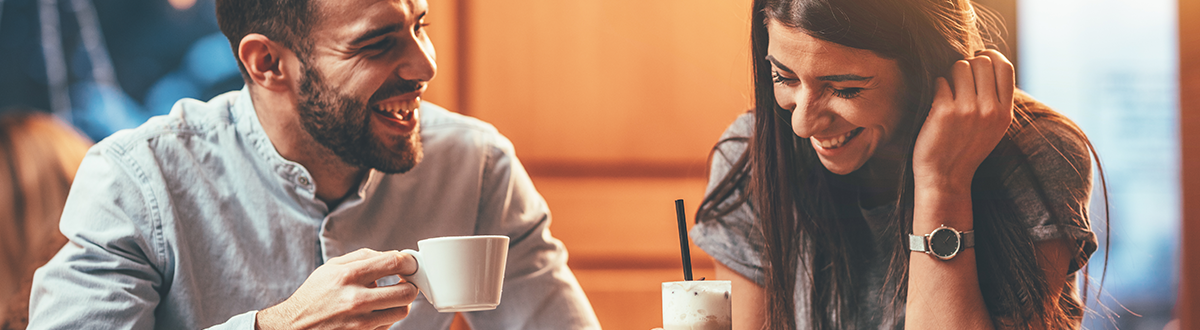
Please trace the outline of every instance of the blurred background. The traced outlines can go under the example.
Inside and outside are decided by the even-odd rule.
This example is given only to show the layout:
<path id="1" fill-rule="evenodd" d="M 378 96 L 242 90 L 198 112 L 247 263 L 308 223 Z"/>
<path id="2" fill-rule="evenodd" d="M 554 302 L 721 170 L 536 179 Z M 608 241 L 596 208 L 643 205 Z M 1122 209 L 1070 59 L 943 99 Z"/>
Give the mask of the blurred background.
<path id="1" fill-rule="evenodd" d="M 452 110 L 489 121 L 514 142 L 519 156 L 554 212 L 553 233 L 571 249 L 570 262 L 606 329 L 648 329 L 661 324 L 660 282 L 682 279 L 672 200 L 685 199 L 690 219 L 704 192 L 708 151 L 728 124 L 751 106 L 748 24 L 750 0 L 430 0 L 429 32 L 438 51 L 439 72 L 425 98 Z M 1017 63 L 1019 87 L 1078 122 L 1094 142 L 1107 175 L 1109 211 L 1098 189 L 1092 201 L 1093 226 L 1100 230 L 1106 215 L 1111 229 L 1089 265 L 1095 284 L 1105 272 L 1102 292 L 1090 292 L 1092 310 L 1085 324 L 1089 329 L 1162 329 L 1172 319 L 1180 277 L 1181 179 L 1179 116 L 1179 28 L 1176 0 L 989 0 L 979 2 L 996 10 L 1007 20 L 1005 53 Z M 212 0 L 0 0 L 0 108 L 22 105 L 53 112 L 97 141 L 117 130 L 134 127 L 154 115 L 165 114 L 179 98 L 207 99 L 243 85 L 228 44 L 217 28 Z M 692 255 L 697 277 L 712 277 L 712 260 L 693 246 Z M 1110 249 L 1105 270 L 1104 247 Z"/>

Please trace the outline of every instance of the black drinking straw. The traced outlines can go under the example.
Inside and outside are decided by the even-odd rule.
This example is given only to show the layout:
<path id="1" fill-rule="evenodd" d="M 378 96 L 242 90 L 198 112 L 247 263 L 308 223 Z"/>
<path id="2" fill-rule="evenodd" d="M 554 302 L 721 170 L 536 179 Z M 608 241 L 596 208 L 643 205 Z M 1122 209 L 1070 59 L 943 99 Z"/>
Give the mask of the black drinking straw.
<path id="1" fill-rule="evenodd" d="M 684 279 L 687 281 L 693 281 L 692 270 L 690 260 L 690 256 L 687 232 L 686 221 L 684 211 L 684 203 L 683 199 L 677 199 L 675 202 L 679 235 L 684 273 Z"/>

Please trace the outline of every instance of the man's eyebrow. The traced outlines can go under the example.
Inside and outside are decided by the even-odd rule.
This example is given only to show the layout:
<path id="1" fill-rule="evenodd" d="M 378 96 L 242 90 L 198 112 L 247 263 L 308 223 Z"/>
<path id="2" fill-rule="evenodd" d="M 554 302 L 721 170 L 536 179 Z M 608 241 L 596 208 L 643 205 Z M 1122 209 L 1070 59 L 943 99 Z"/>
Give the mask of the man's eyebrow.
<path id="1" fill-rule="evenodd" d="M 767 55 L 765 60 L 767 60 L 773 64 L 778 68 L 786 72 L 790 73 L 794 73 L 794 71 L 781 63 L 775 58 L 771 55 Z"/>
<path id="2" fill-rule="evenodd" d="M 391 24 L 381 27 L 373 29 L 365 33 L 354 39 L 351 43 L 352 45 L 356 45 L 383 35 L 389 34 L 404 29 L 403 24 L 399 23 L 394 23 L 396 24 Z"/>
<path id="3" fill-rule="evenodd" d="M 818 80 L 825 81 L 839 82 L 850 81 L 869 81 L 874 78 L 873 76 L 869 77 L 865 77 L 853 74 L 843 74 L 839 75 L 832 75 L 822 76 L 818 77 Z"/>
<path id="4" fill-rule="evenodd" d="M 359 44 L 377 37 L 405 29 L 405 24 L 401 23 L 394 23 L 373 29 L 365 33 L 354 39 L 351 43 L 353 45 Z M 424 19 L 428 12 L 426 11 L 420 14 L 417 18 L 417 24 L 421 24 L 420 22 Z"/>

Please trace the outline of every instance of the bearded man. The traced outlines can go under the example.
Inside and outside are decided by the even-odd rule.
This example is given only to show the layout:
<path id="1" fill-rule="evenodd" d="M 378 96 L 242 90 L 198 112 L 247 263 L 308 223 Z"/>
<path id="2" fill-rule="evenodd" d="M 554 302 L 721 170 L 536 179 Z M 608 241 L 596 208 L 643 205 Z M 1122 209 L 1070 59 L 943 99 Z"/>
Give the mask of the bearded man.
<path id="1" fill-rule="evenodd" d="M 511 238 L 502 301 L 495 310 L 463 313 L 473 329 L 564 329 L 599 328 L 594 313 L 567 264 L 563 243 L 549 235 L 549 209 L 515 156 L 512 144 L 490 125 L 421 101 L 421 95 L 436 72 L 434 49 L 424 31 L 427 3 L 423 0 L 217 0 L 217 17 L 239 63 L 247 87 L 206 101 L 180 100 L 168 115 L 151 119 L 139 128 L 116 133 L 91 149 L 80 168 L 63 213 L 61 229 L 70 242 L 36 276 L 32 295 L 30 329 L 183 329 L 192 328 L 253 329 L 447 329 L 455 314 L 437 312 L 411 283 L 375 286 L 377 278 L 413 274 L 419 266 L 413 257 L 396 250 L 415 247 L 418 239 L 458 235 L 504 235 Z"/>

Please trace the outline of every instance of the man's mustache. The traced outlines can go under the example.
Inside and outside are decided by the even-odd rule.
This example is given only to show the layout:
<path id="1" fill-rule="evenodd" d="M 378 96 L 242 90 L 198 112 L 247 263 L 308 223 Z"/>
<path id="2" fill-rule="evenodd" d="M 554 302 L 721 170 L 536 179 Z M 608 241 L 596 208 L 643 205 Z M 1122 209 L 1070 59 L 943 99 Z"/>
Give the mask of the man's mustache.
<path id="1" fill-rule="evenodd" d="M 396 96 L 414 92 L 422 89 L 426 86 L 426 81 L 414 80 L 397 80 L 397 81 L 385 83 L 368 102 L 372 103 L 390 98 Z"/>

